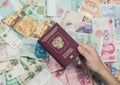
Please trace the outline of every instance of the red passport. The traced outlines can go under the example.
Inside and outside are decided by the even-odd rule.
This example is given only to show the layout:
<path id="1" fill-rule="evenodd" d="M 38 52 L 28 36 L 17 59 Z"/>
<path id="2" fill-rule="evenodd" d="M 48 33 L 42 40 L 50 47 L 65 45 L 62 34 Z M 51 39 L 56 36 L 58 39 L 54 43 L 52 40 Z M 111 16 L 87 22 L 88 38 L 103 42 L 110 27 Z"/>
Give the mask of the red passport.
<path id="1" fill-rule="evenodd" d="M 77 50 L 78 44 L 77 45 L 76 41 L 74 41 L 68 33 L 64 31 L 64 30 L 61 26 L 56 23 L 57 24 L 55 24 L 44 33 L 46 34 L 43 34 L 43 35 L 39 40 L 38 42 L 52 55 L 59 64 L 61 64 L 62 67 L 65 68 L 70 64 L 71 64 L 71 62 L 75 60 L 77 56 L 78 58 L 79 54 Z"/>

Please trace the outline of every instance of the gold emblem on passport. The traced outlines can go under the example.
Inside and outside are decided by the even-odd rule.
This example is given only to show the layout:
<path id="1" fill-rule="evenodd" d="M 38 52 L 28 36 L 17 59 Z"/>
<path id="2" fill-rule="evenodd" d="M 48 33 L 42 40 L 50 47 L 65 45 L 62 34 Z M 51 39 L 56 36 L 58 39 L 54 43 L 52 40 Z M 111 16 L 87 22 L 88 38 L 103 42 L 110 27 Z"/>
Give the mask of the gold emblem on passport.
<path id="1" fill-rule="evenodd" d="M 52 42 L 53 47 L 58 48 L 56 49 L 60 49 L 63 48 L 64 44 L 64 43 L 63 39 L 59 36 L 55 38 L 54 39 Z"/>

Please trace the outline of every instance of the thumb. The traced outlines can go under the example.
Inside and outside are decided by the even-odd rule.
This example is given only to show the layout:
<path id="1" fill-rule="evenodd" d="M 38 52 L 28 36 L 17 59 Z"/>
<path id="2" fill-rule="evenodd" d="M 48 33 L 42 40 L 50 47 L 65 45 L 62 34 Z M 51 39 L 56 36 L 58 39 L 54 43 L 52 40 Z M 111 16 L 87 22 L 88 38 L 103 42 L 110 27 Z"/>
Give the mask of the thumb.
<path id="1" fill-rule="evenodd" d="M 82 56 L 83 54 L 83 56 L 87 61 L 90 56 L 91 56 L 85 48 L 81 46 L 78 46 L 78 51 L 79 51 Z"/>

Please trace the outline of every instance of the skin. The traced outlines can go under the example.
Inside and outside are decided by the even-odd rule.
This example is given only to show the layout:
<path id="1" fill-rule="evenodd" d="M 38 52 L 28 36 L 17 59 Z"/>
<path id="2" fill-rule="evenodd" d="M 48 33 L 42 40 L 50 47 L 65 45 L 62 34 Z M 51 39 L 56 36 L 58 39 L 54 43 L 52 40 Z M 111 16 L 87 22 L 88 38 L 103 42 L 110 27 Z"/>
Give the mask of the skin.
<path id="1" fill-rule="evenodd" d="M 80 43 L 77 49 L 78 49 L 79 52 L 82 56 L 83 54 L 84 59 L 85 57 L 86 62 L 85 63 L 89 69 L 99 75 L 104 83 L 106 84 L 104 85 L 120 85 L 119 81 L 114 77 L 104 64 L 100 59 L 99 55 L 97 54 L 96 50 L 88 45 L 81 43 Z M 82 64 L 82 62 L 80 61 L 77 62 L 80 64 Z"/>

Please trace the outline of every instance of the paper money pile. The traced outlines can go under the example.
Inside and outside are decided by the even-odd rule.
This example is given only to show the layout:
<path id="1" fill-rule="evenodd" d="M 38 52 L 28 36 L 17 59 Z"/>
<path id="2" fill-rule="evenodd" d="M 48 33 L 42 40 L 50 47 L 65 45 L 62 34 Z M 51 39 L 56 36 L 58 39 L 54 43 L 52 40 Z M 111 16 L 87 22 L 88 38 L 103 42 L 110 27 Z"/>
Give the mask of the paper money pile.
<path id="1" fill-rule="evenodd" d="M 108 67 L 114 76 L 120 81 L 120 0 L 0 0 L 0 85 L 94 85 L 101 85 L 102 83 L 93 76 L 86 66 L 78 65 L 76 59 L 67 69 L 63 69 L 57 61 L 37 42 L 38 40 L 45 32 L 48 29 L 55 23 L 60 24 L 67 33 L 78 43 L 82 42 L 94 47 L 97 51 L 102 61 L 105 62 Z"/>

